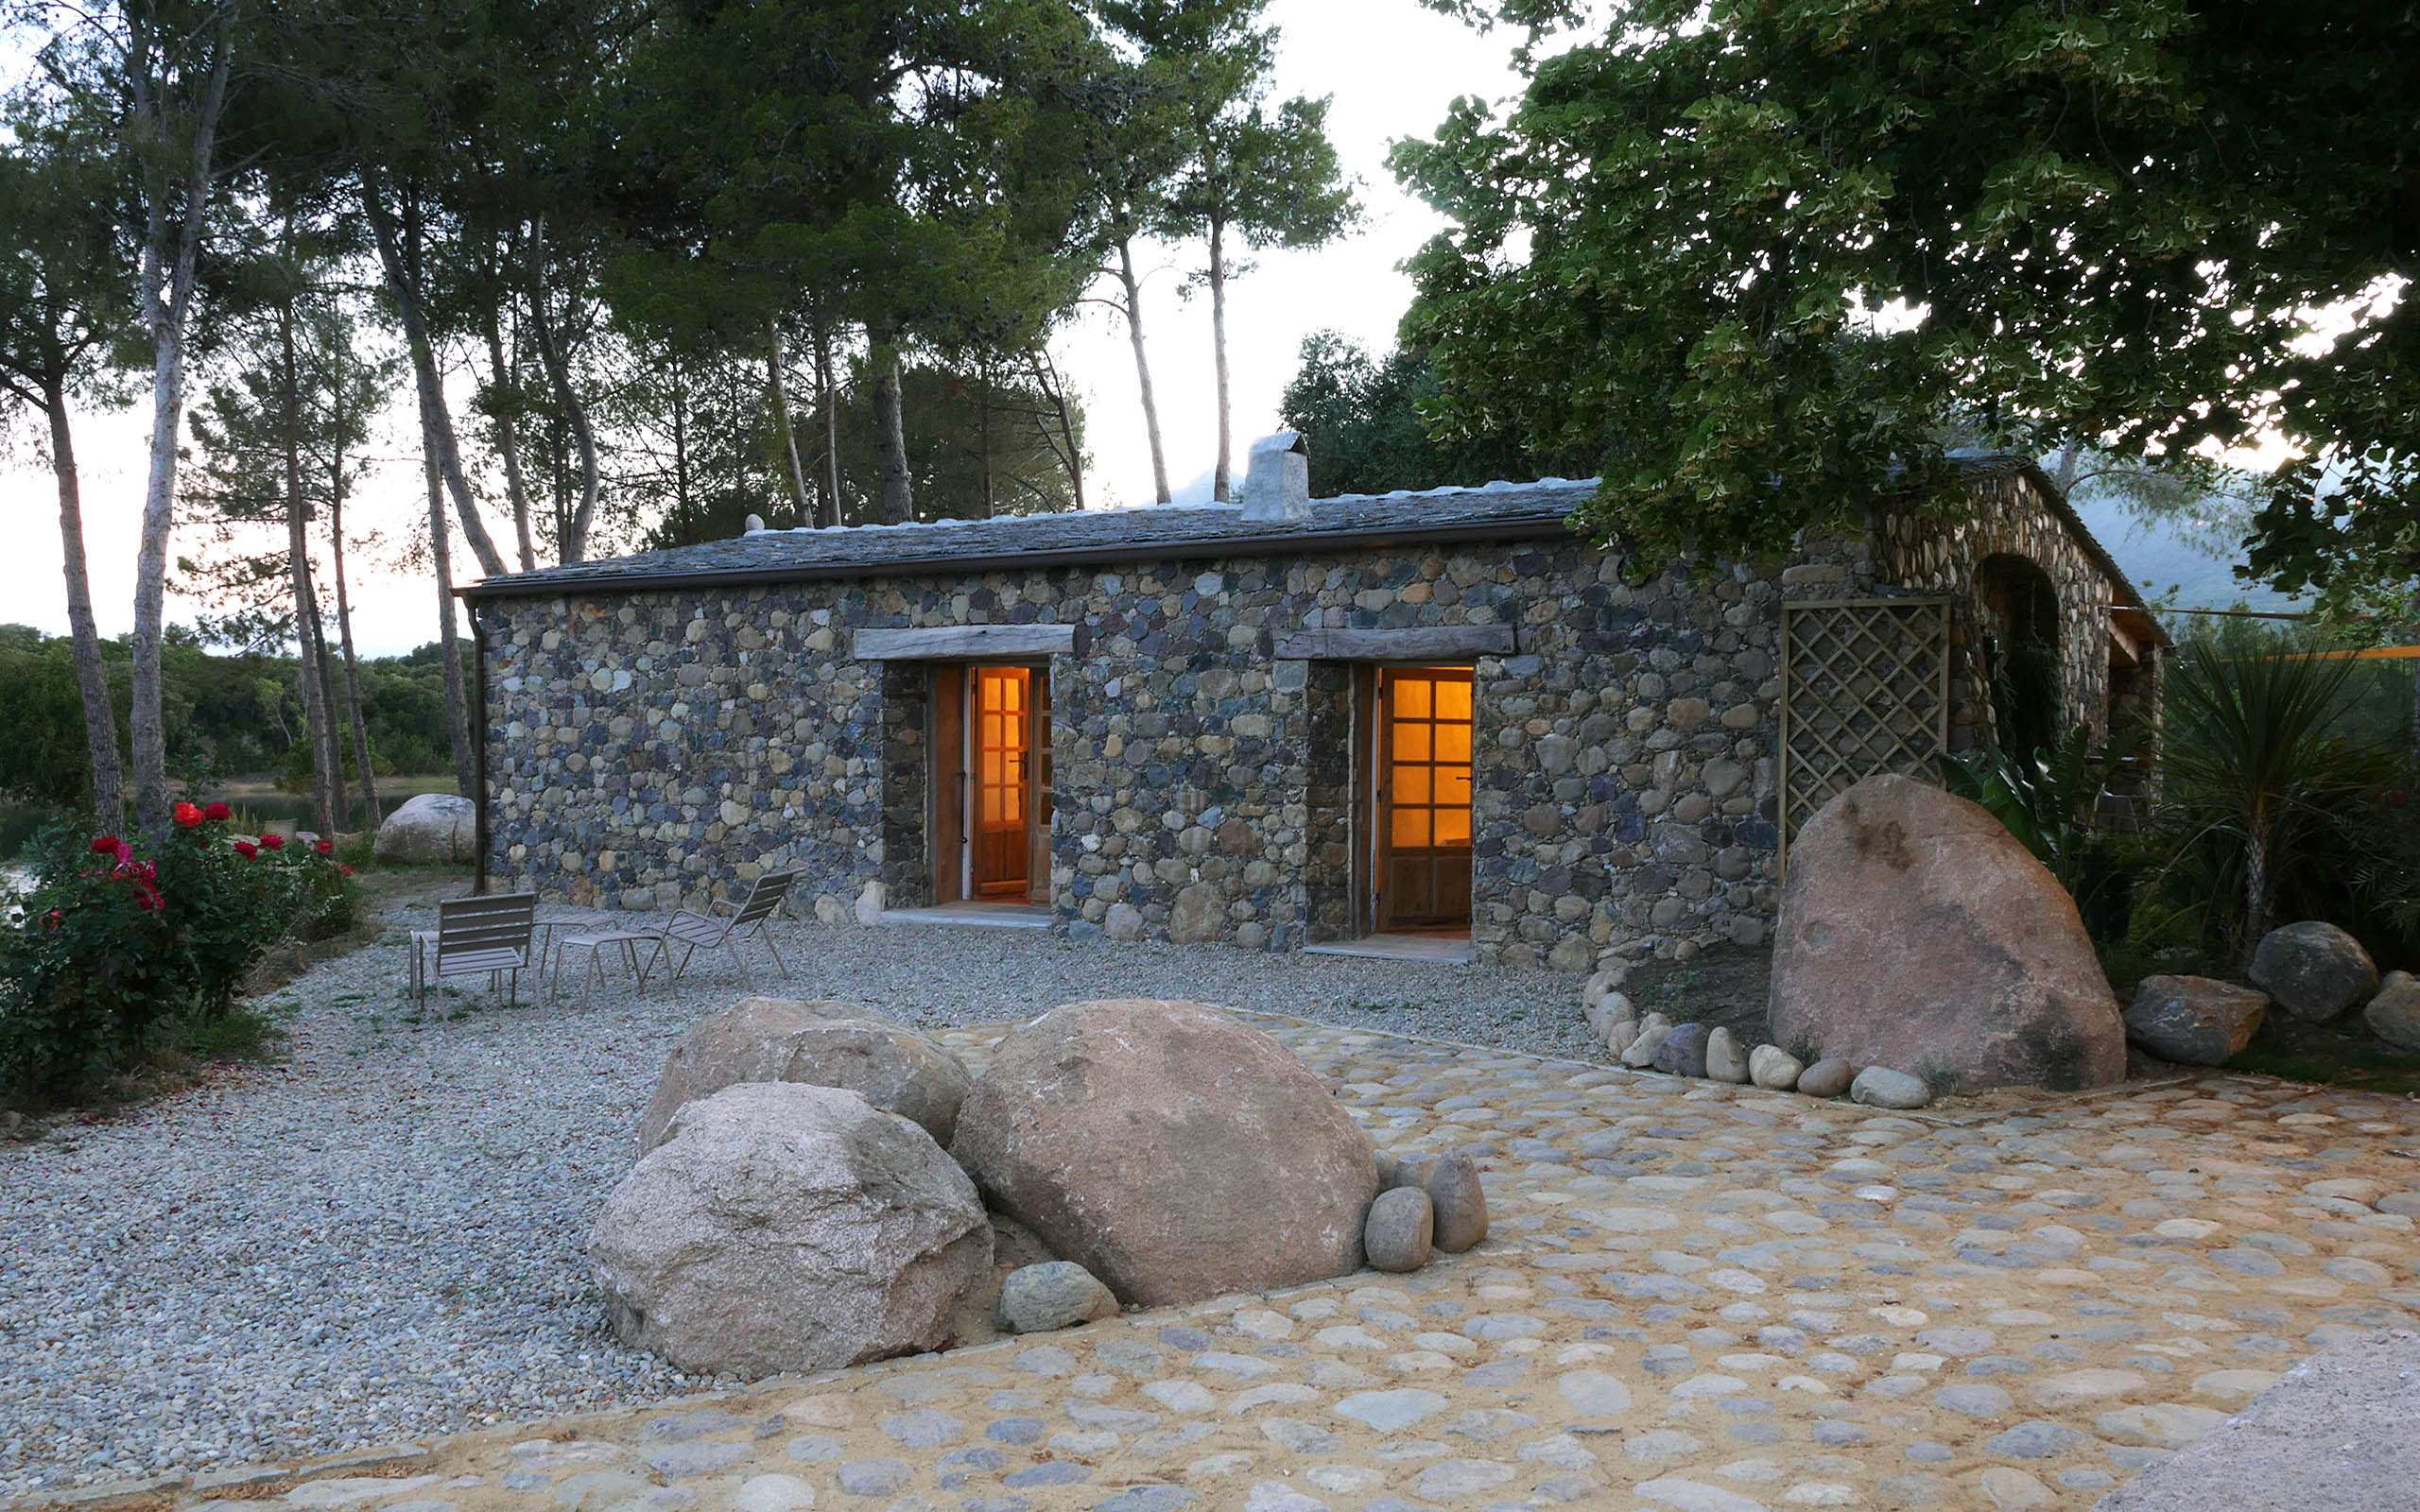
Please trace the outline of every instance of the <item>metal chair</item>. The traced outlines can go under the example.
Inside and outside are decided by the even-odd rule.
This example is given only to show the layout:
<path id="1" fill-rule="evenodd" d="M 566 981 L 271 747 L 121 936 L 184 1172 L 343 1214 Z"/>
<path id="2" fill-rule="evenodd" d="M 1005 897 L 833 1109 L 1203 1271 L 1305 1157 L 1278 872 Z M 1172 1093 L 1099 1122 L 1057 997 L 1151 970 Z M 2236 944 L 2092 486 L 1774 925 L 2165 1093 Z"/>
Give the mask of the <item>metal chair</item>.
<path id="1" fill-rule="evenodd" d="M 726 918 L 682 909 L 672 914 L 655 937 L 656 947 L 641 975 L 643 982 L 674 943 L 683 947 L 682 957 L 669 975 L 676 983 L 697 951 L 729 951 L 752 988 L 753 975 L 741 946 L 752 938 L 765 945 L 786 979 L 792 972 L 765 926 L 781 907 L 796 879 L 795 871 L 761 875 L 739 904 L 718 900 L 714 907 L 732 911 Z"/>
<path id="2" fill-rule="evenodd" d="M 510 971 L 512 989 L 507 1004 L 517 998 L 518 971 L 531 966 L 537 899 L 530 893 L 441 901 L 437 929 L 412 934 L 410 989 L 418 1000 L 424 1000 L 432 979 L 453 975 L 490 974 L 492 993 Z"/>

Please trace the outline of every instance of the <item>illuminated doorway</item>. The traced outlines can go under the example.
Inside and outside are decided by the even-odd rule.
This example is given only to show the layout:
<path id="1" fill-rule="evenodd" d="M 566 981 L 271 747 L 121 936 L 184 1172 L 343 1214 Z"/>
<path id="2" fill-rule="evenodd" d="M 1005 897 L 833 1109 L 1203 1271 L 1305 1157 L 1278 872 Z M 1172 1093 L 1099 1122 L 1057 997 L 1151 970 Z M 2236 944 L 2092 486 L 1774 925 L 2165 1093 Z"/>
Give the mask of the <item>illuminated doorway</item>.
<path id="1" fill-rule="evenodd" d="M 1380 668 L 1376 674 L 1373 747 L 1366 769 L 1373 774 L 1370 834 L 1372 894 L 1367 916 L 1375 932 L 1467 932 L 1470 922 L 1472 876 L 1472 800 L 1473 674 L 1465 668 Z"/>
<path id="2" fill-rule="evenodd" d="M 1047 673 L 1040 668 L 981 664 L 937 666 L 934 680 L 934 763 L 931 821 L 933 894 L 936 904 L 964 901 L 1046 903 L 1049 900 L 1050 772 Z"/>

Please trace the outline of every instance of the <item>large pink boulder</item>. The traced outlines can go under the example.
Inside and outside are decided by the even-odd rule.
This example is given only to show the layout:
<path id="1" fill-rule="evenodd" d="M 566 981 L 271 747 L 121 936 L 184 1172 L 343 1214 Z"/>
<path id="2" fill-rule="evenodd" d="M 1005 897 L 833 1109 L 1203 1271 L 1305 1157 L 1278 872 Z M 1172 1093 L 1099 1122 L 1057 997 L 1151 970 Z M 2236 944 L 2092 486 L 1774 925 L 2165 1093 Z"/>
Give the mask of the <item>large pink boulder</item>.
<path id="1" fill-rule="evenodd" d="M 1781 1046 L 1811 1045 L 1820 1056 L 1906 1072 L 1960 1091 L 2022 1084 L 2065 1091 L 2117 1083 L 2126 1073 L 2125 1026 L 2074 902 L 2051 874 L 1985 809 L 1920 781 L 1886 774 L 1863 780 L 1827 803 L 1792 837 L 1782 896 L 1769 1005 L 1769 1039 Z"/>
<path id="2" fill-rule="evenodd" d="M 639 1128 L 638 1150 L 643 1156 L 662 1143 L 676 1113 L 684 1106 L 738 1084 L 786 1082 L 841 1088 L 858 1092 L 878 1108 L 909 1118 L 945 1148 L 954 1135 L 959 1106 L 972 1079 L 958 1057 L 934 1040 L 859 1005 L 835 1001 L 751 997 L 705 1017 L 690 1027 L 671 1050 Z"/>
<path id="3" fill-rule="evenodd" d="M 1065 1004 L 1008 1037 L 961 1104 L 952 1151 L 994 1205 L 1033 1229 L 1057 1255 L 1085 1266 L 1130 1304 L 1179 1304 L 1236 1292 L 1259 1292 L 1341 1276 L 1361 1266 L 1363 1218 L 1378 1189 L 1374 1149 L 1369 1138 L 1303 1063 L 1272 1040 L 1219 1011 L 1191 1003 L 1119 1000 Z"/>

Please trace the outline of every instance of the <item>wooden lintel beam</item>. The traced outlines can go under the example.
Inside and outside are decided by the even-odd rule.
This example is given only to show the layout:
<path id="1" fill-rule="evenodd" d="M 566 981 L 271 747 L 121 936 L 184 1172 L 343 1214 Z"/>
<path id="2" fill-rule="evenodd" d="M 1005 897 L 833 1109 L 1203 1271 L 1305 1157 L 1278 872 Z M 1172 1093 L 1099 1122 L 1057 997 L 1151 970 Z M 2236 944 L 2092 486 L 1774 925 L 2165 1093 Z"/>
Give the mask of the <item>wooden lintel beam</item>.
<path id="1" fill-rule="evenodd" d="M 921 661 L 1063 655 L 1074 652 L 1076 628 L 1073 625 L 971 625 L 909 628 L 864 628 L 855 632 L 854 648 L 856 659 Z"/>
<path id="2" fill-rule="evenodd" d="M 1498 624 L 1369 629 L 1323 628 L 1277 629 L 1273 634 L 1273 656 L 1279 660 L 1396 662 L 1449 661 L 1486 656 L 1508 656 L 1517 651 L 1515 627 Z"/>

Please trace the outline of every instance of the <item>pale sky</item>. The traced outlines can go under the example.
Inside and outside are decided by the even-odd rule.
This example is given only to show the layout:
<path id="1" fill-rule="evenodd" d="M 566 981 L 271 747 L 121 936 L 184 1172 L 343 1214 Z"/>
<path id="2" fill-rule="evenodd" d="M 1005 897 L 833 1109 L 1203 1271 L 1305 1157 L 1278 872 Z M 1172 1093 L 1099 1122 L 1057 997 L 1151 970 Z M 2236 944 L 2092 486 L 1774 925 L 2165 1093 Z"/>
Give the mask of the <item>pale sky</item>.
<path id="1" fill-rule="evenodd" d="M 1520 87 L 1508 62 L 1515 33 L 1478 34 L 1409 0 L 1274 0 L 1268 12 L 1282 33 L 1276 85 L 1280 94 L 1333 94 L 1329 127 L 1347 171 L 1359 180 L 1367 219 L 1351 239 L 1319 251 L 1257 254 L 1252 273 L 1230 285 L 1229 329 L 1237 476 L 1246 441 L 1275 427 L 1277 405 L 1306 333 L 1332 327 L 1381 351 L 1390 345 L 1411 286 L 1396 268 L 1442 222 L 1397 188 L 1384 163 L 1392 140 L 1431 131 L 1459 94 L 1502 99 Z M 1180 490 L 1210 471 L 1216 451 L 1215 393 L 1206 293 L 1180 298 L 1201 249 L 1178 246 L 1150 257 L 1144 313 L 1172 485 Z M 147 463 L 147 409 L 78 416 L 78 441 L 95 617 L 105 637 L 130 628 L 134 548 Z M 1089 430 L 1088 498 L 1097 505 L 1150 504 L 1152 479 L 1123 320 L 1092 305 L 1058 341 L 1057 356 L 1084 394 Z M 66 625 L 55 486 L 23 420 L 9 427 L 0 482 L 11 549 L 0 557 L 0 619 L 64 634 Z M 361 564 L 353 576 L 355 635 L 365 655 L 401 652 L 437 637 L 434 580 L 391 562 Z M 386 460 L 348 509 L 348 529 L 379 529 L 395 544 L 407 541 L 424 507 L 408 379 L 372 451 Z M 169 619 L 188 621 L 199 606 L 170 595 Z M 456 538 L 457 580 L 475 570 Z M 201 543 L 181 536 L 174 549 L 191 555 Z M 493 517 L 489 526 L 502 543 L 510 526 Z M 456 406 L 467 447 L 475 438 Z"/>

